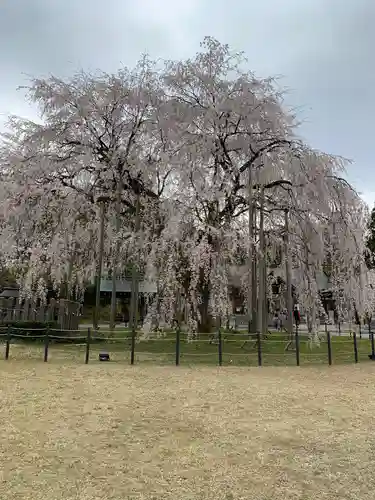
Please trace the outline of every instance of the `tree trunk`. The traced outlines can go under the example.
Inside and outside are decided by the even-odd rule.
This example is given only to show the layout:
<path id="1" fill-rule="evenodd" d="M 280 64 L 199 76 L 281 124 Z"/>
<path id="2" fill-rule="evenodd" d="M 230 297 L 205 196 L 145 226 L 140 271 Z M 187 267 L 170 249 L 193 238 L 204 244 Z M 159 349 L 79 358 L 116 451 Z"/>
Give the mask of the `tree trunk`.
<path id="1" fill-rule="evenodd" d="M 262 278 L 263 280 L 264 294 L 263 319 L 263 326 L 262 324 L 263 329 L 262 334 L 266 335 L 268 331 L 268 303 L 267 282 L 267 269 L 266 248 L 266 240 L 264 243 L 264 253 L 263 270 L 263 274 Z"/>
<path id="2" fill-rule="evenodd" d="M 209 311 L 210 287 L 210 283 L 204 283 L 201 289 L 201 304 L 199 304 L 199 308 L 200 318 L 198 322 L 198 333 L 211 333 L 212 329 L 212 317 Z"/>

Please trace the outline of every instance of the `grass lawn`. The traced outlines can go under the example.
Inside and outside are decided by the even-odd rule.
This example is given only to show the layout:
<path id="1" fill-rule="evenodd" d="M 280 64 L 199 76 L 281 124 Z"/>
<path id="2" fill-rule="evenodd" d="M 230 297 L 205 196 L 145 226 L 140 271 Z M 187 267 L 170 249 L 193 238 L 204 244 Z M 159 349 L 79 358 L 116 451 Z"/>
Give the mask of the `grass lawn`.
<path id="1" fill-rule="evenodd" d="M 373 499 L 375 482 L 373 467 L 375 440 L 371 425 L 375 409 L 374 388 L 375 368 L 373 364 L 328 367 L 324 366 L 247 368 L 233 366 L 222 369 L 215 367 L 128 366 L 114 363 L 85 365 L 65 361 L 43 364 L 32 359 L 22 361 L 0 361 L 0 498 L 10 500 L 128 500 L 132 499 L 177 500 L 306 500 L 319 499 L 336 500 Z"/>
<path id="2" fill-rule="evenodd" d="M 162 337 L 137 341 L 135 348 L 135 362 L 163 365 L 171 365 L 175 363 L 176 355 L 176 344 L 175 333 Z M 229 334 L 223 333 L 222 358 L 223 365 L 244 366 L 258 366 L 258 354 L 256 345 L 254 341 L 249 341 L 247 334 Z M 207 334 L 200 334 L 198 340 L 188 342 L 185 336 L 181 334 L 180 353 L 180 362 L 181 366 L 200 365 L 218 365 L 218 343 Z M 262 365 L 267 366 L 296 365 L 296 354 L 294 350 L 284 351 L 287 344 L 287 336 L 273 331 L 261 344 L 262 360 Z M 130 332 L 125 330 L 113 332 L 111 340 L 92 343 L 90 349 L 90 362 L 98 361 L 98 353 L 103 350 L 109 352 L 112 361 L 130 363 Z M 85 331 L 76 333 L 82 335 L 80 344 L 59 344 L 51 343 L 49 347 L 49 361 L 55 361 L 69 359 L 79 362 L 83 362 L 85 358 Z M 300 337 L 300 364 L 328 364 L 328 351 L 326 339 L 318 345 L 310 346 L 306 338 Z M 353 339 L 347 336 L 338 337 L 334 335 L 331 340 L 332 346 L 332 364 L 341 364 L 354 363 L 354 350 Z M 38 344 L 12 343 L 10 349 L 10 359 L 43 359 L 43 337 Z M 370 341 L 366 339 L 357 338 L 358 362 L 369 362 L 368 355 L 371 351 Z M 99 332 L 99 336 L 109 336 L 107 332 Z"/>

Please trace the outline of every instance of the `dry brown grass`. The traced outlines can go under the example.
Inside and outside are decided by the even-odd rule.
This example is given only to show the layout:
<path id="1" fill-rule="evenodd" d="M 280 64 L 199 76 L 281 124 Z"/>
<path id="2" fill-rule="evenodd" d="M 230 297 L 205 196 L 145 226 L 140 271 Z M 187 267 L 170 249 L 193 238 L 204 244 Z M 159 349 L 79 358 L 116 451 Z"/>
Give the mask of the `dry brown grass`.
<path id="1" fill-rule="evenodd" d="M 374 465 L 375 442 L 372 419 L 375 411 L 374 382 L 375 366 L 368 365 L 327 368 L 192 368 L 123 366 L 108 363 L 88 366 L 73 364 L 43 364 L 37 361 L 0 361 L 1 430 L 0 441 L 0 499 L 44 500 L 209 499 L 257 500 L 276 499 L 374 499 Z"/>

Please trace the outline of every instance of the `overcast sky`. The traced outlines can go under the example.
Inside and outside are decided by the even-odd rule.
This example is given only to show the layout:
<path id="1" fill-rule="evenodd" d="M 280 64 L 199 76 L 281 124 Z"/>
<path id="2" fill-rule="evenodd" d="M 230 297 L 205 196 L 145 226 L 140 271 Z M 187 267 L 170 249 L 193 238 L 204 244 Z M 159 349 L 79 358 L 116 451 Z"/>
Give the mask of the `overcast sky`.
<path id="1" fill-rule="evenodd" d="M 90 69 L 116 70 L 121 64 L 133 65 L 141 53 L 146 51 L 153 57 L 173 58 L 194 55 L 204 35 L 211 35 L 235 49 L 245 51 L 251 69 L 261 76 L 283 75 L 282 83 L 290 89 L 289 102 L 298 106 L 303 120 L 302 133 L 312 146 L 354 160 L 347 176 L 372 206 L 375 199 L 375 177 L 373 168 L 375 97 L 375 67 L 373 55 L 375 44 L 375 0 L 212 0 L 0 0 L 0 121 L 9 113 L 32 117 L 34 112 L 25 102 L 17 87 L 25 83 L 26 75 L 45 76 L 51 73 L 66 76 L 81 68 Z"/>

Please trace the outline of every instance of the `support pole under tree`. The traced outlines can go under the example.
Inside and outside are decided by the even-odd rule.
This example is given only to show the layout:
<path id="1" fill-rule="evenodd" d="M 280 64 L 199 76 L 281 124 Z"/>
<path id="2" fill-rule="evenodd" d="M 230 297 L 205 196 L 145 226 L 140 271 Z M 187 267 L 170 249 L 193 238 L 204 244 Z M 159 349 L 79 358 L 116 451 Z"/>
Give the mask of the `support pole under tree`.
<path id="1" fill-rule="evenodd" d="M 267 239 L 265 235 L 264 240 L 264 250 L 263 273 L 263 277 L 262 275 L 263 283 L 263 289 L 264 293 L 263 304 L 263 315 L 262 334 L 266 337 L 268 330 L 268 304 L 267 281 Z"/>
<path id="2" fill-rule="evenodd" d="M 257 274 L 258 270 L 258 261 L 257 254 L 254 250 L 254 245 L 252 248 L 252 265 L 251 280 L 251 284 L 250 288 L 251 292 L 248 298 L 248 303 L 247 307 L 251 309 L 251 320 L 248 324 L 248 332 L 249 338 L 244 341 L 241 347 L 242 349 L 248 344 L 248 340 L 255 334 L 256 335 L 257 328 L 258 308 L 258 278 Z M 257 212 L 255 204 L 252 209 L 253 221 L 252 232 L 254 240 L 256 236 L 256 220 Z M 251 346 L 256 348 L 257 341 Z"/>
<path id="3" fill-rule="evenodd" d="M 100 288 L 102 272 L 103 257 L 104 251 L 104 236 L 105 214 L 105 205 L 104 201 L 100 201 L 100 211 L 99 234 L 99 240 L 97 261 L 96 266 L 95 289 L 95 305 L 93 323 L 94 330 L 98 329 L 99 322 L 100 300 Z"/>
<path id="4" fill-rule="evenodd" d="M 250 164 L 248 171 L 249 175 L 248 176 L 248 234 L 249 238 L 248 259 L 248 293 L 247 302 L 248 324 L 248 330 L 249 336 L 252 332 L 253 320 L 253 296 L 254 292 L 253 283 L 253 239 L 254 210 L 253 201 L 253 187 L 252 168 Z"/>
<path id="5" fill-rule="evenodd" d="M 265 292 L 264 289 L 264 275 L 265 253 L 264 223 L 264 188 L 262 185 L 260 196 L 260 211 L 259 234 L 259 244 L 260 248 L 258 260 L 259 284 L 258 304 L 257 319 L 257 333 L 261 334 L 263 331 L 263 319 L 264 321 L 263 313 Z M 257 334 L 257 340 L 259 337 Z"/>
<path id="6" fill-rule="evenodd" d="M 285 262 L 286 284 L 286 296 L 287 318 L 288 343 L 286 347 L 286 351 L 290 348 L 294 348 L 293 329 L 293 299 L 292 294 L 291 271 L 290 257 L 289 242 L 289 210 L 285 208 L 284 213 L 284 246 Z"/>
<path id="7" fill-rule="evenodd" d="M 130 313 L 131 329 L 131 364 L 134 365 L 135 355 L 135 343 L 138 320 L 138 312 L 139 290 L 139 278 L 138 261 L 134 256 L 134 260 L 132 266 L 132 274 L 131 297 Z M 140 231 L 140 194 L 137 192 L 136 201 L 135 224 L 135 230 L 136 234 Z"/>
<path id="8" fill-rule="evenodd" d="M 120 233 L 121 221 L 120 217 L 121 205 L 121 195 L 122 187 L 120 179 L 117 184 L 116 197 L 115 212 L 116 210 L 115 219 L 115 231 L 116 237 L 115 248 L 113 257 L 112 270 L 112 288 L 111 299 L 110 322 L 110 330 L 115 330 L 117 307 L 117 284 L 118 266 L 120 246 Z"/>
<path id="9" fill-rule="evenodd" d="M 257 321 L 257 308 L 258 304 L 257 275 L 257 266 L 258 262 L 256 252 L 253 252 L 253 256 L 252 279 L 252 289 L 251 293 L 252 297 L 252 323 L 251 327 L 252 333 L 256 333 Z M 253 234 L 254 238 L 256 237 L 255 230 L 255 225 Z M 254 209 L 254 220 L 256 217 L 256 212 Z M 255 220 L 254 223 L 255 224 Z"/>

